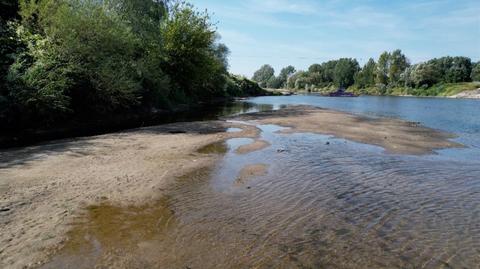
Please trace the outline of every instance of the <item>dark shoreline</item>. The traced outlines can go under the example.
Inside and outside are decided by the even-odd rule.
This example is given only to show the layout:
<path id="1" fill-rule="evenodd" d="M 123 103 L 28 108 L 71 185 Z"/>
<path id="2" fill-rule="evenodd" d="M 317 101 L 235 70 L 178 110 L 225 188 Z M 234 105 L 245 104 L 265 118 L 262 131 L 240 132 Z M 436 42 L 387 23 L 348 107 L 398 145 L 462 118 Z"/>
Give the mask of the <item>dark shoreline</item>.
<path id="1" fill-rule="evenodd" d="M 191 105 L 183 105 L 171 110 L 160 110 L 152 112 L 118 114 L 100 119 L 95 119 L 90 121 L 80 120 L 73 120 L 62 125 L 50 128 L 38 128 L 32 129 L 0 131 L 0 149 L 7 149 L 28 146 L 55 140 L 70 138 L 93 136 L 137 128 L 176 122 L 212 120 L 221 116 L 225 116 L 251 107 L 251 105 L 245 102 L 238 102 L 241 98 L 219 98 L 208 102 L 204 102 Z"/>

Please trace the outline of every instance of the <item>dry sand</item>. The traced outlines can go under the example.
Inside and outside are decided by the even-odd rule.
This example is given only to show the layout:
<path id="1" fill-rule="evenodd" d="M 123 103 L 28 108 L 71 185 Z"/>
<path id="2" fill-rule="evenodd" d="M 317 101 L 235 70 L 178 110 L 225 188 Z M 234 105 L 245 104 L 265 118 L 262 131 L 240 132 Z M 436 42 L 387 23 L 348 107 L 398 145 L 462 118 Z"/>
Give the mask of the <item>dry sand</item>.
<path id="1" fill-rule="evenodd" d="M 258 137 L 259 130 L 253 126 L 242 125 L 218 121 L 214 122 L 179 123 L 87 138 L 64 140 L 37 146 L 0 152 L 0 268 L 17 268 L 32 267 L 45 260 L 49 253 L 66 239 L 65 235 L 74 216 L 87 206 L 105 201 L 117 205 L 143 204 L 151 200 L 157 200 L 162 194 L 162 189 L 168 181 L 200 167 L 209 166 L 221 155 L 196 153 L 203 146 L 233 137 Z M 229 133 L 224 131 L 230 127 L 242 128 L 243 132 Z"/>
<path id="2" fill-rule="evenodd" d="M 449 140 L 455 137 L 454 135 L 422 126 L 418 123 L 388 118 L 371 118 L 348 113 L 306 106 L 290 106 L 281 110 L 242 115 L 241 120 L 253 120 L 260 124 L 273 124 L 291 128 L 281 131 L 284 133 L 307 132 L 325 134 L 354 141 L 383 147 L 389 153 L 418 155 L 431 154 L 437 149 L 450 148 L 459 148 L 464 146 Z"/>
<path id="3" fill-rule="evenodd" d="M 63 140 L 40 145 L 0 152 L 0 268 L 17 268 L 32 267 L 44 261 L 53 250 L 65 241 L 69 225 L 82 209 L 88 206 L 105 202 L 116 205 L 136 205 L 157 200 L 162 196 L 162 191 L 168 182 L 195 169 L 211 166 L 222 155 L 216 154 L 202 154 L 196 151 L 207 145 L 230 138 L 243 137 L 258 139 L 260 130 L 254 126 L 222 121 L 201 122 L 172 124 L 86 138 Z M 293 128 L 287 132 L 310 132 L 326 134 L 384 147 L 388 152 L 414 154 L 430 154 L 434 149 L 462 146 L 448 140 L 451 135 L 399 120 L 385 119 L 371 119 L 345 113 L 296 105 L 279 111 L 246 115 L 236 119 L 250 120 L 263 124 L 276 124 Z M 260 165 L 245 168 L 239 175 L 240 181 L 266 173 L 266 167 Z M 259 141 L 247 147 L 246 152 L 259 147 L 265 147 L 266 143 Z M 232 127 L 241 128 L 241 132 L 229 133 L 225 130 Z"/>

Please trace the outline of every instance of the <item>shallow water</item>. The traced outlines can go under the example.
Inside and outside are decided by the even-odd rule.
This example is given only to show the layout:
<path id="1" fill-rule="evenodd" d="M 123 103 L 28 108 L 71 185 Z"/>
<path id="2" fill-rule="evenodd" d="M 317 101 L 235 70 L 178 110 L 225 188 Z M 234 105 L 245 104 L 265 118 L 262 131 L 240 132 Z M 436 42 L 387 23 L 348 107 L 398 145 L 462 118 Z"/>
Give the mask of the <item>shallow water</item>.
<path id="1" fill-rule="evenodd" d="M 248 100 L 251 103 L 262 107 L 271 106 L 276 109 L 286 105 L 292 105 L 301 104 L 327 108 L 369 116 L 391 117 L 414 122 L 418 122 L 425 126 L 456 134 L 459 138 L 453 139 L 469 147 L 467 150 L 455 149 L 445 151 L 445 156 L 449 156 L 457 159 L 461 158 L 465 160 L 473 159 L 476 161 L 480 161 L 480 100 L 470 99 L 430 98 L 406 97 L 392 97 L 362 96 L 357 98 L 325 97 L 313 95 L 280 96 L 252 98 Z"/>
<path id="2" fill-rule="evenodd" d="M 237 138 L 203 148 L 205 154 L 222 154 L 223 158 L 214 168 L 202 169 L 178 179 L 167 191 L 168 195 L 159 203 L 141 207 L 119 208 L 106 204 L 88 209 L 85 215 L 81 216 L 71 232 L 72 240 L 45 268 L 91 268 L 93 264 L 100 267 L 127 268 L 480 268 L 480 161 L 476 152 L 476 138 L 473 126 L 457 132 L 470 148 L 462 150 L 443 151 L 437 156 L 411 156 L 387 154 L 381 148 L 316 134 L 282 134 L 277 132 L 282 127 L 264 124 L 261 138 L 271 143 L 270 147 L 244 155 L 235 154 L 236 147 L 251 143 L 252 139 Z M 254 164 L 265 164 L 268 171 L 267 175 L 249 178 L 238 184 L 237 179 L 242 168 Z M 422 123 L 438 128 L 426 115 Z M 463 123 L 443 129 L 450 131 L 468 123 Z M 400 114 L 391 116 L 403 118 Z"/>

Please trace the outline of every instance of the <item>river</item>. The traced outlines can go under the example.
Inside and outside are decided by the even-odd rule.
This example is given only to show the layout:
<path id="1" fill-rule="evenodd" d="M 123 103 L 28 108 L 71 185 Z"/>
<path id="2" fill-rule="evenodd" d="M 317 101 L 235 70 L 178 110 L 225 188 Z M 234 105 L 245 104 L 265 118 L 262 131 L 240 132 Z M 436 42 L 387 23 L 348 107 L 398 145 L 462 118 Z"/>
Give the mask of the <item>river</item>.
<path id="1" fill-rule="evenodd" d="M 224 156 L 211 170 L 201 170 L 183 177 L 170 187 L 168 196 L 152 209 L 141 208 L 121 209 L 104 206 L 92 207 L 96 232 L 90 229 L 80 229 L 73 234 L 88 243 L 74 245 L 55 258 L 46 268 L 67 267 L 89 257 L 85 269 L 97 263 L 99 259 L 109 259 L 101 251 L 103 242 L 98 237 L 98 227 L 114 216 L 120 216 L 125 220 L 101 229 L 127 229 L 129 238 L 134 237 L 135 248 L 115 249 L 135 258 L 126 267 L 185 268 L 479 268 L 480 260 L 480 101 L 430 98 L 374 97 L 344 98 L 328 98 L 312 95 L 252 98 L 238 105 L 241 109 L 224 111 L 220 114 L 242 113 L 297 104 L 305 104 L 377 117 L 391 117 L 418 122 L 425 126 L 450 132 L 459 136 L 453 140 L 464 144 L 467 148 L 442 150 L 423 156 L 388 154 L 381 148 L 318 134 L 283 134 L 276 132 L 283 127 L 271 125 L 259 125 L 262 139 L 269 142 L 272 146 L 241 156 L 234 151 L 238 146 L 250 143 L 250 139 L 236 138 L 211 148 Z M 244 166 L 263 163 L 267 169 L 266 173 L 245 181 L 236 178 Z M 125 238 L 110 235 L 110 241 L 121 240 Z"/>

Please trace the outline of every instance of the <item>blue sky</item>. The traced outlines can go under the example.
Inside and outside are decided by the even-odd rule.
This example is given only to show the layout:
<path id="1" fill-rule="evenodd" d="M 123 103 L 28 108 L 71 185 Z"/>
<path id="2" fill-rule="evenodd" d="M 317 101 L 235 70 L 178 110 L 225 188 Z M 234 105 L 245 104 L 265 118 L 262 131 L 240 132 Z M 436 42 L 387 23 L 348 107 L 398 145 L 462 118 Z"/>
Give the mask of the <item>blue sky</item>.
<path id="1" fill-rule="evenodd" d="M 413 63 L 424 61 L 431 58 L 449 55 L 454 56 L 468 56 L 476 61 L 480 59 L 480 0 L 408 0 L 398 1 L 376 0 L 316 0 L 191 0 L 199 10 L 207 9 L 217 26 L 223 42 L 231 49 L 229 60 L 231 73 L 249 76 L 263 64 L 267 63 L 272 65 L 278 73 L 281 68 L 290 64 L 299 69 L 306 69 L 311 64 L 343 57 L 355 57 L 362 65 L 371 57 L 376 58 L 385 50 L 401 49 Z"/>

